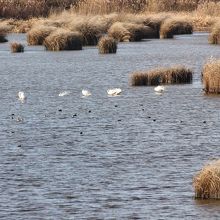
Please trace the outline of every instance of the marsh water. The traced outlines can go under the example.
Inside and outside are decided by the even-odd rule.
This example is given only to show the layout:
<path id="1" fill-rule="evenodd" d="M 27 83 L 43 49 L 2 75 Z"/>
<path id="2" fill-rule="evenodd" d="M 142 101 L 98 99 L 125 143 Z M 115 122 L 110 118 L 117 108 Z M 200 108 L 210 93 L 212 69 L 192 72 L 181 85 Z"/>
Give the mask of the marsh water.
<path id="1" fill-rule="evenodd" d="M 220 219 L 220 204 L 216 201 L 198 201 L 193 198 L 194 194 L 192 183 L 193 177 L 207 161 L 220 157 L 219 145 L 220 137 L 220 97 L 203 95 L 200 76 L 203 64 L 211 57 L 220 58 L 220 47 L 208 45 L 208 33 L 195 33 L 192 35 L 175 37 L 171 40 L 151 40 L 135 43 L 119 43 L 117 54 L 111 55 L 99 55 L 96 47 L 86 47 L 81 51 L 51 52 L 45 51 L 43 47 L 25 47 L 25 52 L 21 54 L 10 54 L 9 43 L 0 44 L 0 92 L 1 96 L 0 117 L 0 219 L 62 219 L 66 220 L 71 219 Z M 183 64 L 194 70 L 194 79 L 192 84 L 166 86 L 166 91 L 161 95 L 154 94 L 153 87 L 130 87 L 129 82 L 130 73 L 137 70 L 146 70 L 160 66 L 169 66 L 173 64 Z M 122 95 L 114 97 L 107 97 L 106 89 L 117 87 L 122 88 Z M 9 40 L 26 43 L 25 34 L 9 35 Z M 19 102 L 16 96 L 19 91 L 24 91 L 28 100 L 24 103 Z M 81 94 L 81 89 L 90 89 L 92 96 L 83 98 Z M 71 94 L 61 97 L 57 95 L 64 90 Z"/>

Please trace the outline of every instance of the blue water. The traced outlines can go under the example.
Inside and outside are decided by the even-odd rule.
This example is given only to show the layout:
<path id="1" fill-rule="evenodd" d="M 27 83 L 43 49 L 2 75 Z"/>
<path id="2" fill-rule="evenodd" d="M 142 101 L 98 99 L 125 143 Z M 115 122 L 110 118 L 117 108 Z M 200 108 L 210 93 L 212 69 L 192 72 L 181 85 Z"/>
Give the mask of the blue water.
<path id="1" fill-rule="evenodd" d="M 220 203 L 213 201 L 205 202 L 193 200 L 194 193 L 192 185 L 193 177 L 209 159 L 219 158 L 220 97 L 207 96 L 203 94 L 200 76 L 203 64 L 212 56 L 220 59 L 219 47 L 208 44 L 208 35 L 204 33 L 196 33 L 193 35 L 176 37 L 171 40 L 151 40 L 135 43 L 119 43 L 117 54 L 109 55 L 99 55 L 96 47 L 85 47 L 82 51 L 48 52 L 42 47 L 25 46 L 25 52 L 21 54 L 12 54 L 8 45 L 15 40 L 26 44 L 26 38 L 23 34 L 9 35 L 9 43 L 0 44 L 0 90 L 1 94 L 0 117 L 0 219 L 58 219 L 190 219 L 220 219 Z M 183 64 L 194 70 L 194 79 L 192 84 L 167 86 L 164 94 L 160 96 L 154 93 L 153 87 L 130 87 L 129 77 L 132 72 L 138 70 L 146 70 L 160 66 L 169 66 L 173 64 Z M 116 87 L 122 88 L 122 95 L 115 97 L 108 97 L 106 91 Z M 19 91 L 24 91 L 27 96 L 27 102 L 21 103 L 16 96 Z M 92 96 L 83 98 L 81 94 L 81 89 L 90 89 Z M 62 97 L 57 96 L 61 91 L 70 91 L 69 95 Z M 24 120 L 18 121 L 18 117 Z"/>

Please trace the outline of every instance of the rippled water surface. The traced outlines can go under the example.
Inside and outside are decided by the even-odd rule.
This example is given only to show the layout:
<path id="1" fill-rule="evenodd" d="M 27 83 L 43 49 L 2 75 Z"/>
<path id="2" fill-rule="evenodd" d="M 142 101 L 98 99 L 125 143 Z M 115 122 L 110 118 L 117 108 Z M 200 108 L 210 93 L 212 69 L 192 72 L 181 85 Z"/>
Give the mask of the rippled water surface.
<path id="1" fill-rule="evenodd" d="M 143 42 L 119 44 L 118 51 L 116 55 L 99 55 L 96 47 L 86 47 L 83 51 L 46 52 L 43 47 L 26 47 L 24 54 L 10 54 L 9 44 L 0 44 L 0 90 L 1 94 L 0 117 L 0 151 L 0 219 L 28 219 L 138 219 L 220 219 L 220 204 L 215 201 L 195 201 L 192 185 L 193 176 L 207 161 L 219 157 L 220 123 L 220 97 L 204 96 L 200 79 L 201 67 L 210 56 L 220 58 L 220 50 L 218 46 L 212 46 L 207 43 L 208 34 L 196 33 L 191 36 L 179 36 L 172 40 L 151 40 Z M 172 64 L 184 64 L 195 71 L 193 84 L 167 86 L 164 94 L 159 96 L 155 94 L 152 87 L 130 87 L 129 76 L 132 71 L 149 69 L 160 66 L 168 66 Z M 119 97 L 107 97 L 106 89 L 120 87 L 123 92 Z M 16 95 L 18 91 L 24 91 L 27 96 L 27 102 L 23 104 L 18 101 Z M 26 42 L 25 35 L 12 35 L 8 39 Z M 81 90 L 86 88 L 92 92 L 92 96 L 85 98 L 81 97 Z M 69 95 L 61 97 L 57 95 L 63 91 L 70 91 Z M 17 117 L 23 118 L 23 121 L 17 121 Z"/>

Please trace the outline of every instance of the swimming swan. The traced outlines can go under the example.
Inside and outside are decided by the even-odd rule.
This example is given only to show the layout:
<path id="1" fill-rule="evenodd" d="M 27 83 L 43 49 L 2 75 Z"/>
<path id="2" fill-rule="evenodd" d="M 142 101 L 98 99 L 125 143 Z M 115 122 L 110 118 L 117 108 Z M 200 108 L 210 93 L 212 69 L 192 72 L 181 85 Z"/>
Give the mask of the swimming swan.
<path id="1" fill-rule="evenodd" d="M 122 90 L 119 88 L 115 88 L 113 89 L 109 89 L 107 90 L 107 94 L 111 96 L 116 96 L 121 94 Z"/>
<path id="2" fill-rule="evenodd" d="M 154 88 L 154 91 L 157 92 L 161 93 L 165 91 L 165 87 L 163 86 L 158 86 Z"/>
<path id="3" fill-rule="evenodd" d="M 23 103 L 24 102 L 25 102 L 27 98 L 24 93 L 23 91 L 19 91 L 17 95 L 19 100 Z"/>
<path id="4" fill-rule="evenodd" d="M 87 90 L 82 89 L 84 90 L 82 90 L 82 95 L 85 96 L 90 96 L 91 94 L 91 92 Z"/>
<path id="5" fill-rule="evenodd" d="M 70 93 L 69 91 L 62 91 L 64 92 L 60 92 L 59 95 L 61 97 L 71 94 Z"/>

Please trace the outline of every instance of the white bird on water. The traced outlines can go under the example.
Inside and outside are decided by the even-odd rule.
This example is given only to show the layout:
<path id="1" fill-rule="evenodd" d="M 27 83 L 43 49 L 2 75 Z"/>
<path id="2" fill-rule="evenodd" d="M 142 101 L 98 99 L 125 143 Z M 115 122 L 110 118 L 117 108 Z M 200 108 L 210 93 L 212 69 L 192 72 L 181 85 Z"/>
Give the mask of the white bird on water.
<path id="1" fill-rule="evenodd" d="M 24 93 L 23 91 L 19 91 L 17 95 L 19 100 L 23 103 L 25 102 L 27 98 Z"/>
<path id="2" fill-rule="evenodd" d="M 70 93 L 69 91 L 62 91 L 64 92 L 60 92 L 59 95 L 61 97 L 71 94 Z"/>
<path id="3" fill-rule="evenodd" d="M 165 91 L 165 87 L 163 86 L 158 86 L 154 88 L 154 91 L 160 93 L 164 92 Z"/>
<path id="4" fill-rule="evenodd" d="M 109 89 L 107 90 L 107 94 L 111 96 L 116 96 L 121 94 L 122 90 L 119 88 L 115 88 L 113 89 Z"/>
<path id="5" fill-rule="evenodd" d="M 85 96 L 91 96 L 91 92 L 87 90 L 82 89 L 84 90 L 82 90 L 82 95 Z"/>

